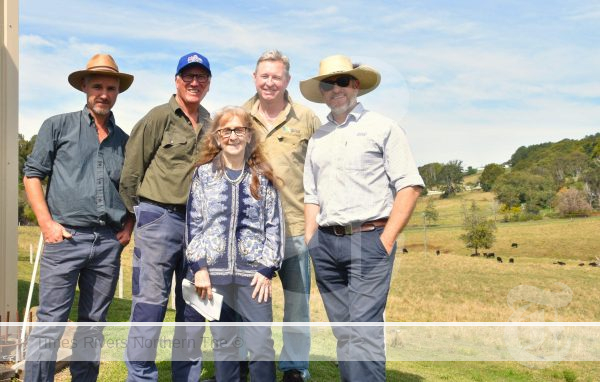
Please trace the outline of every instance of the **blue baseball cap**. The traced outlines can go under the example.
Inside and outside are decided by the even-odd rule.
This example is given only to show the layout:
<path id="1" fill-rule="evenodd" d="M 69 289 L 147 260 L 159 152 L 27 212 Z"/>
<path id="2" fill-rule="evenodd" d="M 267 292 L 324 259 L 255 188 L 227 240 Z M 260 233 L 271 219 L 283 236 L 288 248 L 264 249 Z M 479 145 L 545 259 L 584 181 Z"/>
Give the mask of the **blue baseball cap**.
<path id="1" fill-rule="evenodd" d="M 210 68 L 210 64 L 207 58 L 200 54 L 195 52 L 191 52 L 181 57 L 179 60 L 177 67 L 176 75 L 180 74 L 181 71 L 188 67 L 193 66 L 199 66 L 204 69 L 212 76 Z"/>

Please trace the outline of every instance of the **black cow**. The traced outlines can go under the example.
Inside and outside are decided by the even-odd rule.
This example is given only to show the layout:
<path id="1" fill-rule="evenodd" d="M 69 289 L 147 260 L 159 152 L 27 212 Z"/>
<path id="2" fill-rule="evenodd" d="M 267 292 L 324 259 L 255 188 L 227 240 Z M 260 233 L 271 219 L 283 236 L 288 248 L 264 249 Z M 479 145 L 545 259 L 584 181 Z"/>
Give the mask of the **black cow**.
<path id="1" fill-rule="evenodd" d="M 407 248 L 403 248 L 402 251 L 402 253 L 407 254 L 408 254 L 408 249 Z"/>
<path id="2" fill-rule="evenodd" d="M 512 248 L 517 248 L 518 247 L 518 243 L 513 242 L 511 245 Z"/>
<path id="3" fill-rule="evenodd" d="M 514 263 L 514 259 L 513 258 L 509 258 L 509 263 Z"/>
<path id="4" fill-rule="evenodd" d="M 496 257 L 496 260 L 500 263 L 504 262 L 503 261 L 501 257 Z"/>

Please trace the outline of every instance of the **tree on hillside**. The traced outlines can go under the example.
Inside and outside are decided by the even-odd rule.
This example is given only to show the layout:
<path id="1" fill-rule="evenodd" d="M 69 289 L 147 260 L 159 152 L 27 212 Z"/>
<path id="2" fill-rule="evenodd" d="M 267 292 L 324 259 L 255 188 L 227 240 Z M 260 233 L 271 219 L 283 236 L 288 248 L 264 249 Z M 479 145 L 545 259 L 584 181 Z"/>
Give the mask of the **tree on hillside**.
<path id="1" fill-rule="evenodd" d="M 427 203 L 424 212 L 423 212 L 426 226 L 432 224 L 430 223 L 436 222 L 439 218 L 439 214 L 434 204 L 433 198 L 429 197 L 427 200 Z"/>
<path id="2" fill-rule="evenodd" d="M 503 174 L 497 178 L 492 189 L 496 194 L 498 201 L 509 208 L 518 207 L 524 204 L 528 213 L 537 213 L 540 209 L 545 208 L 550 206 L 550 202 L 554 196 L 556 191 L 552 180 L 542 176 L 522 171 L 511 171 L 513 172 Z"/>
<path id="3" fill-rule="evenodd" d="M 582 180 L 584 183 L 584 189 L 587 195 L 589 203 L 594 207 L 599 208 L 600 206 L 600 157 L 592 161 L 587 169 L 583 172 L 582 176 Z"/>
<path id="4" fill-rule="evenodd" d="M 584 192 L 576 189 L 561 189 L 556 196 L 554 204 L 560 215 L 564 217 L 583 216 L 589 216 L 592 211 L 592 207 L 587 200 Z"/>
<path id="5" fill-rule="evenodd" d="M 474 200 L 472 202 L 471 207 L 467 210 L 464 211 L 463 229 L 467 232 L 461 235 L 460 239 L 465 242 L 466 248 L 474 248 L 476 254 L 478 250 L 480 248 L 490 249 L 496 239 L 495 238 L 496 225 L 494 221 L 486 218 Z"/>
<path id="6" fill-rule="evenodd" d="M 489 192 L 492 188 L 496 180 L 500 175 L 504 174 L 505 170 L 503 166 L 499 164 L 492 163 L 485 166 L 483 171 L 480 177 L 480 185 L 483 191 Z"/>
<path id="7" fill-rule="evenodd" d="M 443 167 L 443 164 L 434 162 L 435 163 L 430 163 L 425 165 L 418 168 L 420 174 L 423 179 L 427 189 L 429 189 L 439 184 L 438 178 L 441 171 Z"/>
<path id="8" fill-rule="evenodd" d="M 464 176 L 463 172 L 462 161 L 458 160 L 450 161 L 443 166 L 439 174 L 439 182 L 442 193 L 441 198 L 447 198 L 453 196 L 462 190 L 462 181 Z"/>
<path id="9" fill-rule="evenodd" d="M 34 135 L 29 141 L 25 139 L 23 135 L 19 133 L 18 138 L 18 158 L 19 162 L 18 171 L 18 219 L 21 224 L 35 224 L 36 221 L 34 213 L 29 205 L 24 191 L 23 180 L 23 167 L 28 155 L 32 152 L 37 136 Z M 46 185 L 46 180 L 42 183 Z"/>

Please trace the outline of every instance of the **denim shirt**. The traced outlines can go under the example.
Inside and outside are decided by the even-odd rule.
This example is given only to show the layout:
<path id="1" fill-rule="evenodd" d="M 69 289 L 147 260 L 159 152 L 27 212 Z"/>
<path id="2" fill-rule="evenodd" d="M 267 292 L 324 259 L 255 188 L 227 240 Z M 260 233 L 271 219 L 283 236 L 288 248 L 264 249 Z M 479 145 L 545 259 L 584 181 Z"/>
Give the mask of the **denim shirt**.
<path id="1" fill-rule="evenodd" d="M 232 182 L 217 171 L 214 161 L 197 168 L 193 176 L 187 205 L 186 228 L 186 261 L 193 274 L 203 267 L 207 267 L 212 283 L 216 285 L 225 285 L 233 283 L 240 285 L 248 285 L 257 271 L 270 279 L 278 269 L 282 262 L 285 237 L 285 229 L 282 208 L 279 193 L 270 181 L 263 176 L 259 176 L 260 188 L 260 200 L 255 199 L 250 192 L 251 175 L 247 166 L 239 181 Z"/>
<path id="2" fill-rule="evenodd" d="M 93 118 L 86 106 L 80 111 L 53 116 L 44 121 L 37 136 L 33 151 L 28 157 L 24 166 L 24 175 L 29 178 L 49 178 L 46 194 L 46 200 L 53 219 L 59 223 L 78 227 L 109 226 L 120 230 L 126 215 L 126 209 L 119 195 L 119 182 L 128 135 L 116 125 L 112 114 L 107 122 L 108 136 L 100 143 Z"/>

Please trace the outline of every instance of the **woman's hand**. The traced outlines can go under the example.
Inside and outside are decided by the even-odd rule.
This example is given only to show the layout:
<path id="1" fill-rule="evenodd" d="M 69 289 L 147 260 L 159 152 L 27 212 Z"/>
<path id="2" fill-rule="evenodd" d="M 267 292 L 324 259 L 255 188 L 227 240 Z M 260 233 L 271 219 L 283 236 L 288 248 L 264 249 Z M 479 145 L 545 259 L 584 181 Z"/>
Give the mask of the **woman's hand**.
<path id="1" fill-rule="evenodd" d="M 211 286 L 210 277 L 206 266 L 195 273 L 194 278 L 194 283 L 198 294 L 201 300 L 207 298 L 212 301 L 212 297 L 213 299 Z"/>
<path id="2" fill-rule="evenodd" d="M 250 285 L 255 287 L 252 296 L 252 298 L 257 300 L 258 303 L 267 302 L 271 296 L 271 280 L 258 272 L 256 272 Z"/>

